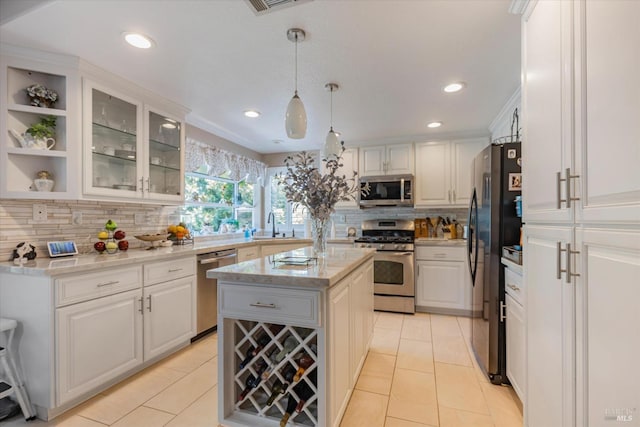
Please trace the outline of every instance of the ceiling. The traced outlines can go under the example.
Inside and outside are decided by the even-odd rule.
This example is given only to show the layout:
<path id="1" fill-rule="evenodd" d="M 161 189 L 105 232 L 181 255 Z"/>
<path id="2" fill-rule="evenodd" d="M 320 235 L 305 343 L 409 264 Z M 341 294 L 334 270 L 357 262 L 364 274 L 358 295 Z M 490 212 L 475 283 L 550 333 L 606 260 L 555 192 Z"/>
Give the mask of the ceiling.
<path id="1" fill-rule="evenodd" d="M 371 142 L 418 141 L 442 136 L 485 132 L 506 101 L 517 90 L 520 80 L 520 17 L 508 13 L 510 0 L 314 0 L 256 15 L 245 0 L 89 0 L 23 1 L 25 11 L 14 11 L 17 0 L 0 0 L 3 15 L 0 36 L 1 42 L 77 56 L 190 108 L 188 122 L 260 153 L 320 149 L 330 126 L 330 96 L 323 86 L 328 82 L 337 82 L 341 87 L 333 96 L 333 125 L 348 146 Z M 298 44 L 298 91 L 308 114 L 308 131 L 304 140 L 288 140 L 284 126 L 285 111 L 294 89 L 294 44 L 286 39 L 287 28 L 300 27 L 308 33 L 305 41 Z M 125 44 L 120 35 L 126 31 L 138 31 L 153 37 L 156 47 L 141 51 Z M 466 90 L 452 94 L 443 93 L 442 87 L 453 81 L 466 81 Z M 262 112 L 260 117 L 252 120 L 242 114 L 250 108 Z M 444 122 L 440 129 L 428 129 L 426 124 L 435 120 Z"/>

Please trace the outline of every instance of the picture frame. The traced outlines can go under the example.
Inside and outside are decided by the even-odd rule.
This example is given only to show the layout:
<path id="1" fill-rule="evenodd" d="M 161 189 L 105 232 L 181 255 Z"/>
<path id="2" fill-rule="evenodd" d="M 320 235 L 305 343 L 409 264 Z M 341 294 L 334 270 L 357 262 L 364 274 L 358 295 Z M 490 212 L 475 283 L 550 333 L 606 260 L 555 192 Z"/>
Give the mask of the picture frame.
<path id="1" fill-rule="evenodd" d="M 509 185 L 508 190 L 511 191 L 521 191 L 522 185 L 522 178 L 521 173 L 509 173 L 508 176 L 509 181 Z"/>

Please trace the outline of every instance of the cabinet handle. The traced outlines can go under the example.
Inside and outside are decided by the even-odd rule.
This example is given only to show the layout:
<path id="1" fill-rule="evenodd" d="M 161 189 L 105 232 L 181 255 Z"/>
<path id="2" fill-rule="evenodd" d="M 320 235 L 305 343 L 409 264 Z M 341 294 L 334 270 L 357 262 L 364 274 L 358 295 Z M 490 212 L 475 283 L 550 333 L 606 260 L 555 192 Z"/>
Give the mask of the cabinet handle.
<path id="1" fill-rule="evenodd" d="M 435 256 L 433 257 L 438 258 L 445 258 L 448 256 L 444 253 L 437 253 L 433 255 Z"/>
<path id="2" fill-rule="evenodd" d="M 144 178 L 141 178 L 139 179 L 140 183 L 140 190 L 143 195 L 144 193 Z"/>
<path id="3" fill-rule="evenodd" d="M 578 273 L 573 273 L 571 269 L 571 255 L 574 254 L 578 254 L 581 252 L 579 251 L 575 251 L 571 250 L 571 245 L 572 244 L 568 243 L 566 245 L 566 249 L 564 250 L 566 253 L 566 283 L 571 283 L 571 277 L 578 277 L 581 275 Z"/>
<path id="4" fill-rule="evenodd" d="M 520 289 L 519 287 L 512 284 L 507 284 L 508 287 L 515 291 L 519 291 Z"/>
<path id="5" fill-rule="evenodd" d="M 453 203 L 457 202 L 456 201 L 456 191 L 454 190 L 452 190 L 453 198 Z"/>
<path id="6" fill-rule="evenodd" d="M 276 305 L 272 303 L 265 303 L 258 302 L 254 303 L 250 303 L 250 306 L 254 307 L 265 308 L 275 309 L 276 307 Z"/>
<path id="7" fill-rule="evenodd" d="M 566 201 L 566 207 L 569 208 L 571 207 L 571 202 L 580 200 L 581 198 L 571 197 L 571 179 L 579 178 L 581 175 L 572 175 L 569 168 L 565 168 L 565 178 L 561 178 L 561 172 L 557 172 L 556 178 L 557 180 L 557 189 L 556 187 L 557 195 L 557 209 L 561 209 L 561 203 Z M 562 182 L 566 183 L 565 184 L 566 199 L 561 198 Z"/>
<path id="8" fill-rule="evenodd" d="M 500 322 L 504 322 L 506 318 L 505 309 L 506 309 L 506 305 L 504 301 L 500 301 Z"/>
<path id="9" fill-rule="evenodd" d="M 148 193 L 152 192 L 150 190 L 150 178 L 148 178 L 146 179 L 147 187 L 147 191 Z"/>
<path id="10" fill-rule="evenodd" d="M 557 267 L 556 271 L 557 275 L 557 279 L 561 280 L 561 274 L 566 271 L 566 269 L 562 269 L 561 266 L 561 262 L 562 256 L 561 258 L 561 253 L 565 251 L 561 246 L 562 244 L 559 240 L 557 243 L 556 241 L 557 256 L 557 260 L 556 258 L 557 263 Z"/>
<path id="11" fill-rule="evenodd" d="M 110 282 L 101 283 L 97 284 L 97 287 L 102 287 L 117 284 L 120 282 L 118 281 L 108 281 Z"/>
<path id="12" fill-rule="evenodd" d="M 176 269 L 169 269 L 168 272 L 170 273 L 180 271 L 182 270 L 182 268 L 178 268 Z"/>
<path id="13" fill-rule="evenodd" d="M 149 312 L 153 311 L 152 310 L 152 300 L 151 295 L 149 295 L 147 296 L 148 302 L 148 307 L 147 307 Z"/>
<path id="14" fill-rule="evenodd" d="M 419 278 L 420 274 L 420 265 L 417 265 L 417 275 Z"/>
<path id="15" fill-rule="evenodd" d="M 450 204 L 452 200 L 451 194 L 451 190 L 448 190 L 448 198 Z"/>
<path id="16" fill-rule="evenodd" d="M 142 297 L 138 299 L 138 301 L 140 305 L 139 312 L 142 313 L 143 313 L 143 299 Z"/>

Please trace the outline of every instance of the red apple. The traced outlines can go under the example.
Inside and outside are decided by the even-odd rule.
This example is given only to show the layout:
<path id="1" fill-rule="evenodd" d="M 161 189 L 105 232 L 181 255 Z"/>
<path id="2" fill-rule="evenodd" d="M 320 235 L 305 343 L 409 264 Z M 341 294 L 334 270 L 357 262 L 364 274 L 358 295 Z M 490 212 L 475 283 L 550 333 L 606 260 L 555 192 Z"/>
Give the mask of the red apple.
<path id="1" fill-rule="evenodd" d="M 125 232 L 121 230 L 116 230 L 114 234 L 114 238 L 117 240 L 121 240 L 125 238 L 126 236 Z"/>
<path id="2" fill-rule="evenodd" d="M 120 251 L 125 251 L 128 249 L 129 245 L 128 241 L 126 240 L 120 240 L 118 243 L 118 247 Z M 123 233 L 124 235 L 124 232 Z"/>
<path id="3" fill-rule="evenodd" d="M 106 250 L 106 246 L 104 242 L 100 241 L 99 241 L 94 244 L 94 249 L 99 252 L 102 252 Z"/>

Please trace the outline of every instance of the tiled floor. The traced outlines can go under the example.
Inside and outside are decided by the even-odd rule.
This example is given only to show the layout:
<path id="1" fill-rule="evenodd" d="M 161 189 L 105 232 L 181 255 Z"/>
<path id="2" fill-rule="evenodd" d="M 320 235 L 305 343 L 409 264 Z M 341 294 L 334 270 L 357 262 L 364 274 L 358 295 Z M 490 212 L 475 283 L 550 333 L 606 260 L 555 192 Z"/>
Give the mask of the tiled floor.
<path id="1" fill-rule="evenodd" d="M 469 351 L 469 319 L 427 314 L 406 315 L 385 313 L 376 313 L 375 333 L 370 351 L 340 427 L 511 427 L 522 426 L 522 417 L 519 402 L 511 388 L 491 385 L 483 375 Z M 8 427 L 27 426 L 100 427 L 107 425 L 117 427 L 147 427 L 165 426 L 178 427 L 217 426 L 217 336 L 212 334 L 189 347 L 104 392 L 49 423 L 39 421 L 25 423 L 20 415 L 1 425 Z"/>

